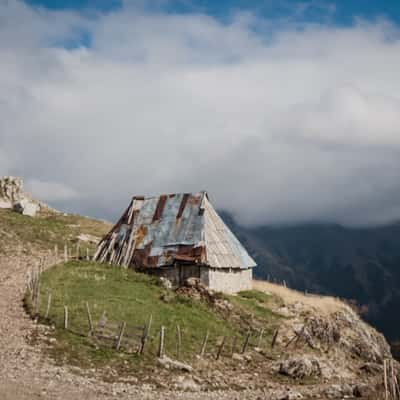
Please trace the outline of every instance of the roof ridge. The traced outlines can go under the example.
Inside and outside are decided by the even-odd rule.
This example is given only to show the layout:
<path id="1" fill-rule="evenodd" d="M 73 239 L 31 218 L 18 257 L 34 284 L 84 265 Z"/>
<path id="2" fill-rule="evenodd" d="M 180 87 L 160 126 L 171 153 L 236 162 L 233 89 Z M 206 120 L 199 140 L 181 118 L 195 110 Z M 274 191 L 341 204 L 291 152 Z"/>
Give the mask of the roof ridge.
<path id="1" fill-rule="evenodd" d="M 150 196 L 142 195 L 134 195 L 133 194 L 132 199 L 137 199 L 148 200 L 152 199 L 159 198 L 163 196 L 171 197 L 181 195 L 190 195 L 194 196 L 196 195 L 200 196 L 200 195 L 204 196 L 205 195 L 208 199 L 208 192 L 204 190 L 197 192 L 182 192 L 168 193 L 164 193 L 157 195 L 148 195 Z"/>

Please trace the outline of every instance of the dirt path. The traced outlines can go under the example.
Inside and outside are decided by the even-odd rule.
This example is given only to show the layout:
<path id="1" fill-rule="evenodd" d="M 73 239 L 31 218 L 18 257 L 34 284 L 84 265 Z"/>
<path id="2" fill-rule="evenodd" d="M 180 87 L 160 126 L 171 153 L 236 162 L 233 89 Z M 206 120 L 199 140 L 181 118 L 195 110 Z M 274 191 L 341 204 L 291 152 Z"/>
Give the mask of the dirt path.
<path id="1" fill-rule="evenodd" d="M 138 386 L 122 384 L 109 384 L 74 374 L 65 366 L 56 366 L 47 357 L 43 356 L 38 346 L 29 345 L 27 340 L 38 327 L 26 314 L 23 308 L 22 299 L 27 277 L 28 269 L 34 260 L 27 258 L 22 259 L 18 262 L 12 259 L 3 256 L 0 260 L 0 400 L 48 399 L 61 399 L 66 400 L 82 398 L 86 400 L 118 398 L 119 399 L 171 399 L 175 398 L 191 400 L 200 399 L 262 399 L 267 397 L 261 391 L 241 392 L 186 393 L 178 392 L 158 392 Z"/>

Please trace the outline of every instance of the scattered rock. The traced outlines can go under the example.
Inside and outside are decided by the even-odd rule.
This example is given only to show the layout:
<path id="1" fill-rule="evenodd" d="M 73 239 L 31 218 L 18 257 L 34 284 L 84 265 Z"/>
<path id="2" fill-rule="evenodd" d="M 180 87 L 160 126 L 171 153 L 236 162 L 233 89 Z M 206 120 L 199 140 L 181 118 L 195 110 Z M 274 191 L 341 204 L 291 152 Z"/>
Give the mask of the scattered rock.
<path id="1" fill-rule="evenodd" d="M 201 284 L 199 279 L 198 278 L 190 277 L 186 279 L 185 284 L 186 286 L 191 287 L 196 287 L 200 285 Z"/>
<path id="2" fill-rule="evenodd" d="M 13 210 L 27 216 L 34 217 L 35 217 L 37 213 L 40 209 L 40 207 L 38 204 L 28 200 L 29 199 L 23 199 L 13 205 Z"/>
<path id="3" fill-rule="evenodd" d="M 245 359 L 243 355 L 237 353 L 233 353 L 232 358 L 233 360 L 240 361 L 244 361 Z"/>
<path id="4" fill-rule="evenodd" d="M 159 278 L 162 285 L 163 286 L 167 289 L 172 289 L 172 284 L 170 280 L 164 277 L 161 277 Z"/>
<path id="5" fill-rule="evenodd" d="M 229 315 L 233 309 L 233 305 L 219 294 L 208 288 L 201 283 L 200 279 L 191 277 L 191 278 L 186 279 L 184 286 L 177 288 L 176 293 L 185 296 L 189 297 L 195 300 L 201 300 L 207 302 L 209 306 L 214 307 L 218 311 L 225 315 Z"/>
<path id="6" fill-rule="evenodd" d="M 190 373 L 193 369 L 190 365 L 176 360 L 174 360 L 166 356 L 162 357 L 157 359 L 157 360 L 159 364 L 168 369 L 175 369 L 185 371 Z"/>
<path id="7" fill-rule="evenodd" d="M 200 386 L 190 377 L 184 376 L 178 376 L 178 377 L 174 385 L 175 388 L 184 391 L 189 391 L 193 392 L 198 391 L 200 390 Z"/>
<path id="8" fill-rule="evenodd" d="M 286 391 L 280 391 L 274 394 L 276 395 L 273 396 L 273 400 L 299 400 L 303 399 L 303 395 L 299 392 L 294 390 L 290 390 L 290 389 Z"/>
<path id="9" fill-rule="evenodd" d="M 278 372 L 283 375 L 291 377 L 295 379 L 303 379 L 308 377 L 319 376 L 321 375 L 321 367 L 319 361 L 315 358 L 304 356 L 305 357 L 296 357 L 290 358 L 286 360 L 280 361 L 278 365 Z"/>
<path id="10" fill-rule="evenodd" d="M 81 233 L 77 238 L 79 240 L 85 242 L 94 244 L 98 244 L 100 240 L 100 238 L 96 236 L 88 234 Z"/>
<path id="11" fill-rule="evenodd" d="M 341 399 L 345 396 L 352 396 L 353 392 L 352 388 L 350 385 L 346 384 L 334 384 L 325 389 L 325 395 L 330 399 Z"/>
<path id="12" fill-rule="evenodd" d="M 353 395 L 358 398 L 372 398 L 372 397 L 376 392 L 374 388 L 367 384 L 362 383 L 358 383 L 360 384 L 355 385 L 353 389 Z"/>
<path id="13" fill-rule="evenodd" d="M 364 363 L 360 368 L 360 370 L 372 375 L 382 374 L 383 370 L 383 369 L 382 365 L 374 363 Z"/>
<path id="14" fill-rule="evenodd" d="M 275 310 L 274 309 L 275 313 L 276 313 L 282 316 L 287 318 L 294 317 L 295 314 L 290 311 L 286 306 L 283 306 L 279 308 Z"/>

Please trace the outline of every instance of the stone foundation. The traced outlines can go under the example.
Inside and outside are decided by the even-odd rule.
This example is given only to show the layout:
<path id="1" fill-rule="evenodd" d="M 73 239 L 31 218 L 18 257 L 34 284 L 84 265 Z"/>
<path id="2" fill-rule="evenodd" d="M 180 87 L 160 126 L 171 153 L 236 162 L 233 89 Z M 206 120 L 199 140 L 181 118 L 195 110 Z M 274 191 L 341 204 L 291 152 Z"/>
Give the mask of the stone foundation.
<path id="1" fill-rule="evenodd" d="M 246 269 L 214 269 L 203 267 L 201 271 L 201 282 L 206 286 L 215 291 L 219 291 L 225 293 L 230 294 L 252 289 L 252 268 Z"/>
<path id="2" fill-rule="evenodd" d="M 213 290 L 230 294 L 252 289 L 252 268 L 246 269 L 213 269 L 205 266 L 191 265 L 177 265 L 175 266 L 161 268 L 143 269 L 142 271 L 159 277 L 163 277 L 169 280 L 173 287 L 178 287 L 183 285 L 188 278 L 199 278 L 203 285 Z"/>

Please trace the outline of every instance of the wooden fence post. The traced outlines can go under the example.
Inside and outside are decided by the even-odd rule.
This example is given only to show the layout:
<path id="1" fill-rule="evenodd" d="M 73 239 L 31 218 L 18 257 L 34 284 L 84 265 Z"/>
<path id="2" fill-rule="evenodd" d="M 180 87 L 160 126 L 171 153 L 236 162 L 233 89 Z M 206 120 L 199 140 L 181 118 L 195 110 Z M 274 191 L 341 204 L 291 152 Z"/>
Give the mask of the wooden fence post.
<path id="1" fill-rule="evenodd" d="M 178 361 L 180 359 L 181 351 L 181 331 L 179 323 L 176 327 L 176 353 Z"/>
<path id="2" fill-rule="evenodd" d="M 54 249 L 54 256 L 55 262 L 54 260 L 55 264 L 58 260 L 58 246 L 59 245 L 55 244 Z"/>
<path id="3" fill-rule="evenodd" d="M 34 304 L 35 296 L 35 273 L 33 267 L 31 269 L 29 283 L 30 281 L 30 287 L 31 295 L 32 305 Z"/>
<path id="4" fill-rule="evenodd" d="M 117 341 L 116 346 L 116 350 L 119 350 L 122 340 L 124 332 L 126 326 L 126 322 L 125 321 L 121 323 L 121 325 Z"/>
<path id="5" fill-rule="evenodd" d="M 398 397 L 400 400 L 400 390 L 398 382 L 397 377 L 398 376 L 394 375 L 394 379 L 396 391 Z"/>
<path id="6" fill-rule="evenodd" d="M 391 391 L 393 399 L 395 399 L 397 398 L 396 391 L 395 380 L 395 376 L 393 364 L 393 359 L 390 359 L 390 364 L 389 362 L 390 370 L 390 375 Z"/>
<path id="7" fill-rule="evenodd" d="M 39 315 L 40 311 L 40 276 L 41 270 L 39 269 L 36 280 L 36 286 L 35 305 L 35 310 L 37 315 Z"/>
<path id="8" fill-rule="evenodd" d="M 66 305 L 64 305 L 64 329 L 68 330 L 68 306 Z"/>
<path id="9" fill-rule="evenodd" d="M 91 336 L 94 332 L 93 323 L 91 314 L 88 302 L 86 302 L 86 308 L 88 321 L 89 327 L 89 332 Z"/>
<path id="10" fill-rule="evenodd" d="M 273 349 L 276 343 L 277 338 L 279 331 L 279 327 L 275 330 L 272 340 L 271 345 L 271 349 Z"/>
<path id="11" fill-rule="evenodd" d="M 234 336 L 233 342 L 232 345 L 231 353 L 231 357 L 233 357 L 233 355 L 236 349 L 237 340 L 237 336 Z"/>
<path id="12" fill-rule="evenodd" d="M 216 361 L 217 360 L 219 359 L 222 352 L 223 348 L 225 344 L 226 337 L 224 336 L 220 345 L 219 345 L 216 357 Z"/>
<path id="13" fill-rule="evenodd" d="M 80 241 L 78 240 L 76 248 L 76 259 L 79 260 L 80 256 Z"/>
<path id="14" fill-rule="evenodd" d="M 261 345 L 264 332 L 264 328 L 263 327 L 260 331 L 259 337 L 258 340 L 258 346 L 256 347 L 261 348 Z"/>
<path id="15" fill-rule="evenodd" d="M 159 358 L 163 358 L 164 356 L 164 345 L 165 327 L 161 325 L 160 330 L 159 347 L 158 352 L 158 356 Z"/>
<path id="16" fill-rule="evenodd" d="M 48 298 L 47 307 L 45 317 L 46 320 L 48 318 L 50 309 L 52 296 L 51 293 L 49 293 Z"/>
<path id="17" fill-rule="evenodd" d="M 152 314 L 151 314 L 148 321 L 147 325 L 144 326 L 143 335 L 141 341 L 140 349 L 139 350 L 139 354 L 141 355 L 143 354 L 145 345 L 150 334 L 150 331 L 152 323 Z"/>
<path id="18" fill-rule="evenodd" d="M 387 360 L 385 359 L 383 363 L 384 375 L 384 380 L 385 396 L 385 400 L 388 400 L 388 391 L 387 374 Z"/>
<path id="19" fill-rule="evenodd" d="M 89 253 L 89 249 L 87 246 L 86 251 L 86 260 L 89 261 L 90 259 Z"/>
<path id="20" fill-rule="evenodd" d="M 200 357 L 203 357 L 205 353 L 207 343 L 209 335 L 209 331 L 207 330 L 205 337 L 204 337 L 200 353 Z"/>
<path id="21" fill-rule="evenodd" d="M 68 262 L 68 249 L 66 243 L 64 246 L 64 261 L 67 262 Z"/>
<path id="22" fill-rule="evenodd" d="M 251 332 L 249 331 L 246 336 L 244 341 L 241 353 L 244 354 L 247 348 L 249 341 Z"/>

